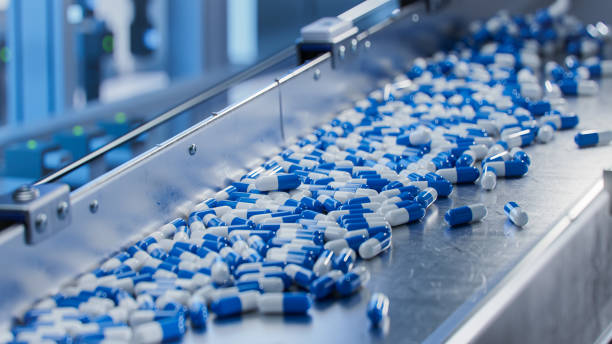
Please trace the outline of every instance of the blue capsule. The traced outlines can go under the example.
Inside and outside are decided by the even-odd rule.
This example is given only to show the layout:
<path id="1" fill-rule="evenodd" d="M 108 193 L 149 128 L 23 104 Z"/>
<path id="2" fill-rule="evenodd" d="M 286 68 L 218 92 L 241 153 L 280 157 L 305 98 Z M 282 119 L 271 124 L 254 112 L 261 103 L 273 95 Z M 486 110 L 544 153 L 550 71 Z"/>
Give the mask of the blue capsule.
<path id="1" fill-rule="evenodd" d="M 331 270 L 331 271 L 313 281 L 310 286 L 310 292 L 314 297 L 316 299 L 322 299 L 330 295 L 335 289 L 335 285 L 337 280 L 341 278 L 345 274 L 338 270 Z"/>
<path id="2" fill-rule="evenodd" d="M 373 326 L 378 326 L 384 319 L 388 317 L 389 307 L 390 304 L 389 299 L 387 296 L 381 293 L 376 293 L 372 295 L 372 296 L 368 304 L 367 309 L 367 315 L 371 322 Z"/>
<path id="3" fill-rule="evenodd" d="M 297 188 L 301 183 L 298 175 L 291 173 L 282 173 L 280 174 L 260 177 L 256 180 L 255 185 L 258 190 L 265 191 L 274 191 L 289 190 Z"/>
<path id="4" fill-rule="evenodd" d="M 504 205 L 504 211 L 507 216 L 512 223 L 519 227 L 522 227 L 527 224 L 528 220 L 528 216 L 526 212 L 516 203 L 511 201 Z"/>
<path id="5" fill-rule="evenodd" d="M 350 271 L 336 281 L 336 291 L 342 296 L 346 296 L 351 294 L 355 292 L 369 281 L 370 277 L 369 271 L 363 266 L 360 266 Z"/>
<path id="6" fill-rule="evenodd" d="M 224 317 L 236 315 L 255 310 L 257 307 L 258 298 L 261 294 L 257 291 L 250 290 L 248 291 L 242 292 L 235 296 L 224 297 L 214 301 L 210 306 L 211 310 L 219 317 Z"/>
<path id="7" fill-rule="evenodd" d="M 311 299 L 307 293 L 299 292 L 293 292 L 291 293 L 266 293 L 261 295 L 258 300 L 258 311 L 265 314 L 306 314 L 312 303 Z"/>
<path id="8" fill-rule="evenodd" d="M 456 226 L 470 223 L 482 220 L 487 214 L 487 208 L 482 204 L 474 204 L 472 205 L 459 207 L 448 210 L 444 218 L 447 223 L 451 226 Z"/>
<path id="9" fill-rule="evenodd" d="M 351 270 L 356 260 L 356 253 L 354 249 L 348 248 L 344 248 L 338 253 L 332 262 L 333 269 L 339 270 L 345 273 Z"/>
<path id="10" fill-rule="evenodd" d="M 581 148 L 590 147 L 600 145 L 604 145 L 609 144 L 612 140 L 612 130 L 588 130 L 577 133 L 574 139 L 575 143 Z"/>

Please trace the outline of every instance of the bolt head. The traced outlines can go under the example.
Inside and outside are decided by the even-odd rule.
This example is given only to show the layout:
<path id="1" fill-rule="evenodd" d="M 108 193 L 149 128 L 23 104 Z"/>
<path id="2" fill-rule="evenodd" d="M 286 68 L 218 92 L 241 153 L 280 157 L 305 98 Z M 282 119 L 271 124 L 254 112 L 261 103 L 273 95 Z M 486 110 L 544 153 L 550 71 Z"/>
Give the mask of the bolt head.
<path id="1" fill-rule="evenodd" d="M 92 214 L 97 212 L 98 208 L 99 208 L 99 204 L 97 200 L 94 200 L 90 202 L 89 207 L 90 211 Z"/>
<path id="2" fill-rule="evenodd" d="M 47 223 L 47 218 L 46 214 L 38 214 L 35 220 L 35 227 L 37 232 L 41 233 L 45 231 Z"/>
<path id="3" fill-rule="evenodd" d="M 65 218 L 69 211 L 69 206 L 67 202 L 63 201 L 58 204 L 57 213 L 59 218 L 61 219 Z"/>
<path id="4" fill-rule="evenodd" d="M 188 151 L 190 155 L 195 155 L 197 151 L 197 145 L 195 144 L 191 144 L 189 147 Z"/>

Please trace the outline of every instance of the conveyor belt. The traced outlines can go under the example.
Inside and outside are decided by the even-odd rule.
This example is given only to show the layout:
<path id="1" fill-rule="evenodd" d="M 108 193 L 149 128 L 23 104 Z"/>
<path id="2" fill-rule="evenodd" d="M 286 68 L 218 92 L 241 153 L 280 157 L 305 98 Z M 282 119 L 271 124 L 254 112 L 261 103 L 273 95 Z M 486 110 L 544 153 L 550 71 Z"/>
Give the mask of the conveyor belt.
<path id="1" fill-rule="evenodd" d="M 224 320 L 213 319 L 204 333 L 188 331 L 185 340 L 189 342 L 297 342 L 419 342 L 428 339 L 435 343 L 445 338 L 477 307 L 479 303 L 507 274 L 550 230 L 563 215 L 600 179 L 603 168 L 610 165 L 609 157 L 612 150 L 610 146 L 579 150 L 573 142 L 575 130 L 556 132 L 555 140 L 547 145 L 533 145 L 525 149 L 532 156 L 532 166 L 528 175 L 520 179 L 500 179 L 494 192 L 484 192 L 477 185 L 457 186 L 449 199 L 440 199 L 430 208 L 423 222 L 393 229 L 393 249 L 379 258 L 364 263 L 373 275 L 365 290 L 344 300 L 318 302 L 306 317 L 283 317 L 255 314 Z M 579 129 L 605 128 L 612 124 L 610 119 L 612 80 L 604 80 L 598 97 L 569 100 L 570 109 L 580 113 Z M 450 230 L 442 219 L 447 209 L 479 201 L 490 209 L 486 221 Z M 365 314 L 365 307 L 371 292 L 384 292 L 391 298 L 390 325 L 388 329 L 371 330 Z M 517 201 L 530 215 L 530 223 L 522 231 L 509 224 L 503 212 L 503 205 L 510 200 Z M 189 196 L 169 188 L 164 194 L 146 196 L 170 198 L 162 206 L 169 214 L 182 197 Z M 73 268 L 82 271 L 77 261 L 81 253 L 76 247 L 74 252 L 64 252 L 57 262 L 62 265 L 72 254 Z M 78 194 L 80 208 L 100 191 L 92 186 Z M 110 252 L 104 241 L 97 245 L 92 235 L 90 246 L 100 257 Z M 124 242 L 129 238 L 121 236 L 120 228 L 114 228 L 104 240 Z M 31 250 L 31 264 L 36 265 L 36 248 L 48 251 L 51 244 L 43 243 Z M 325 90 L 334 87 L 333 83 L 325 83 L 326 66 L 319 66 L 323 72 L 321 86 Z M 176 139 L 183 145 L 197 129 Z M 258 100 L 262 109 L 275 95 Z M 112 206 L 100 199 L 102 213 Z M 252 121 L 268 118 L 257 113 Z M 288 94 L 287 89 L 281 80 L 282 95 Z M 285 134 L 289 137 L 296 131 L 295 126 Z M 299 103 L 293 104 L 293 111 L 300 110 Z M 300 121 L 299 115 L 285 120 Z M 153 209 L 142 204 L 143 212 Z M 83 223 L 84 215 L 79 215 L 78 223 Z M 68 233 L 58 233 L 57 241 Z M 92 227 L 101 228 L 99 219 Z M 154 175 L 149 182 L 160 182 Z M 115 175 L 105 176 L 111 183 Z M 177 148 L 169 144 L 159 148 Z M 215 187 L 220 176 L 214 175 Z M 254 131 L 242 139 L 258 134 Z M 45 290 L 40 290 L 36 295 L 42 295 Z M 148 156 L 133 164 L 147 160 Z M 84 209 L 74 209 L 82 214 Z M 264 91 L 268 95 L 273 88 Z M 144 190 L 135 188 L 136 193 Z"/>
<path id="2" fill-rule="evenodd" d="M 612 163 L 612 146 L 578 149 L 573 140 L 576 130 L 556 132 L 554 141 L 546 145 L 536 144 L 525 149 L 533 159 L 528 175 L 519 179 L 500 179 L 495 190 L 486 192 L 476 185 L 456 185 L 454 191 L 448 199 L 440 199 L 431 206 L 421 223 L 394 228 L 392 250 L 376 259 L 363 262 L 371 272 L 372 277 L 365 290 L 346 299 L 316 303 L 308 317 L 284 317 L 247 314 L 238 319 L 214 320 L 205 333 L 188 332 L 185 338 L 187 342 L 217 341 L 236 342 L 249 338 L 250 343 L 280 343 L 289 340 L 293 343 L 334 342 L 361 343 L 386 341 L 394 343 L 419 342 L 429 339 L 432 343 L 443 340 L 505 275 L 555 224 L 601 177 L 603 169 Z M 612 120 L 612 80 L 602 80 L 600 95 L 590 98 L 568 98 L 568 109 L 580 115 L 579 130 L 611 127 Z M 485 204 L 490 212 L 483 222 L 451 230 L 442 218 L 447 209 L 479 201 Z M 389 331 L 370 329 L 365 312 L 366 305 L 372 292 L 383 292 L 391 298 Z M 509 201 L 517 201 L 530 215 L 529 225 L 520 230 L 508 222 L 502 207 Z"/>

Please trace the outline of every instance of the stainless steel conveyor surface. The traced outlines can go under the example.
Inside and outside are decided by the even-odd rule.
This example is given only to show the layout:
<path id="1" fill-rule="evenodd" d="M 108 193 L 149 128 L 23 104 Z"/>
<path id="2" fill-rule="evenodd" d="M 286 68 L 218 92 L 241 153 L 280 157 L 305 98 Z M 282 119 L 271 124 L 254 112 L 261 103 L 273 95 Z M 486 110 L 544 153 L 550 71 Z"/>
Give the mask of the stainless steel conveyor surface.
<path id="1" fill-rule="evenodd" d="M 554 141 L 548 144 L 535 144 L 524 149 L 533 159 L 528 175 L 519 179 L 499 179 L 496 189 L 490 192 L 484 191 L 477 185 L 457 185 L 448 199 L 439 199 L 429 208 L 426 216 L 420 223 L 394 228 L 392 249 L 378 258 L 358 264 L 365 264 L 373 275 L 365 290 L 346 299 L 317 302 L 307 317 L 286 317 L 246 314 L 239 318 L 213 320 L 204 333 L 189 331 L 185 338 L 187 342 L 237 342 L 247 340 L 251 343 L 284 343 L 342 342 L 349 343 L 387 342 L 399 343 L 443 340 L 530 250 L 602 176 L 602 170 L 612 164 L 612 145 L 579 150 L 573 140 L 576 130 L 556 132 Z M 604 80 L 599 95 L 591 98 L 568 98 L 568 109 L 581 115 L 578 130 L 597 128 L 612 128 L 612 80 Z M 450 229 L 443 219 L 444 213 L 450 208 L 482 201 L 488 207 L 488 216 L 480 223 Z M 389 329 L 378 330 L 370 328 L 365 312 L 369 296 L 374 292 L 385 292 L 391 300 Z M 503 205 L 509 201 L 515 201 L 528 211 L 530 218 L 528 225 L 521 229 L 510 224 L 503 212 Z"/>

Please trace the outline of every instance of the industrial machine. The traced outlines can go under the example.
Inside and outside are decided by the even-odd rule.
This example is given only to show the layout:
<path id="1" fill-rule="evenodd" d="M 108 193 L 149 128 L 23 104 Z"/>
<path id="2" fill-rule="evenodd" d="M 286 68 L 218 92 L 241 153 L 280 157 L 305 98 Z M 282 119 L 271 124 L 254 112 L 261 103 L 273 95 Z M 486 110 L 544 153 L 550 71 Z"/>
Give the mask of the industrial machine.
<path id="1" fill-rule="evenodd" d="M 316 127 L 404 71 L 416 56 L 428 56 L 444 47 L 459 32 L 466 32 L 469 21 L 488 17 L 503 8 L 511 12 L 527 13 L 548 5 L 548 1 L 413 1 L 368 0 L 334 19 L 351 24 L 338 32 L 318 31 L 317 21 L 304 32 L 296 45 L 234 77 L 208 89 L 155 118 L 128 130 L 118 130 L 100 149 L 69 135 L 62 138 L 62 148 L 81 158 L 0 199 L 0 213 L 7 224 L 0 232 L 0 260 L 3 266 L 0 281 L 0 324 L 7 324 L 35 301 L 56 291 L 78 275 L 88 272 L 114 253 L 177 217 L 184 217 L 211 190 L 219 190 L 246 170 L 251 170 Z M 376 259 L 362 262 L 373 274 L 366 289 L 344 300 L 317 302 L 307 316 L 273 316 L 245 315 L 238 318 L 209 320 L 206 331 L 188 330 L 183 341 L 263 342 L 429 342 L 608 342 L 612 317 L 612 275 L 608 265 L 612 258 L 612 160 L 612 146 L 580 150 L 573 141 L 575 131 L 557 132 L 554 144 L 528 147 L 535 166 L 525 178 L 503 180 L 494 192 L 484 192 L 475 185 L 458 186 L 450 197 L 436 202 L 436 207 L 422 221 L 393 229 L 393 249 Z M 72 191 L 59 180 L 145 135 L 155 140 L 155 129 L 186 113 L 208 114 L 205 119 Z M 609 115 L 612 80 L 602 79 L 599 95 L 589 98 L 568 98 L 568 109 L 580 115 L 579 129 L 612 127 Z M 455 229 L 448 228 L 441 217 L 448 209 L 474 201 L 484 203 L 491 209 L 485 221 Z M 387 293 L 391 302 L 388 328 L 369 328 L 364 310 L 371 292 Z M 584 21 L 610 20 L 611 7 L 607 2 L 585 1 L 573 3 L 572 11 Z M 520 230 L 508 223 L 502 205 L 520 196 L 522 207 L 530 212 L 530 225 Z M 247 86 L 255 90 L 236 103 L 227 96 Z M 101 135 L 99 131 L 78 131 L 91 139 Z M 109 127 L 99 126 L 108 134 Z"/>

